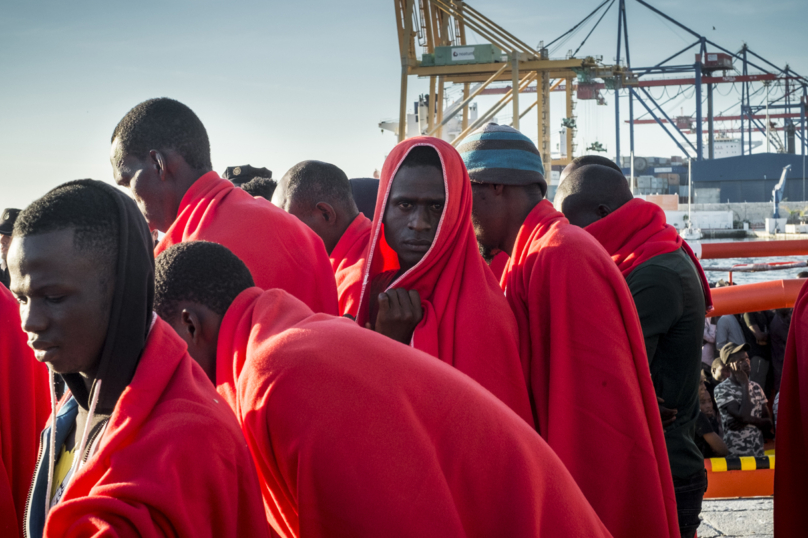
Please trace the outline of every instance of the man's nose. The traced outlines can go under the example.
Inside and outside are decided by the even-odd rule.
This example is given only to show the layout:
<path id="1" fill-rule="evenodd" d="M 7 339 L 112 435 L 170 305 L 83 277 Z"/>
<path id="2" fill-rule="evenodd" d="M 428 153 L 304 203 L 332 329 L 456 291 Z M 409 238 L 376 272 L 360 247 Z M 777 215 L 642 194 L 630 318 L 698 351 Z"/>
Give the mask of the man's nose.
<path id="1" fill-rule="evenodd" d="M 42 333 L 47 327 L 48 321 L 42 307 L 38 306 L 29 300 L 27 303 L 20 305 L 21 328 L 27 333 Z"/>
<path id="2" fill-rule="evenodd" d="M 428 231 L 431 229 L 432 225 L 431 221 L 429 217 L 428 207 L 418 206 L 412 214 L 409 224 L 410 229 L 420 232 Z"/>

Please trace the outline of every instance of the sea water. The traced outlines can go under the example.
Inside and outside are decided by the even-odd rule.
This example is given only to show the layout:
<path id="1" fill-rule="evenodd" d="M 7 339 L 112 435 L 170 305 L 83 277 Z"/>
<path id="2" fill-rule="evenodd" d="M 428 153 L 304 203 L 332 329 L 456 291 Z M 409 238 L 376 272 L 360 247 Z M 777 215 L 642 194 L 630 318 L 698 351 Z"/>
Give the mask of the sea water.
<path id="1" fill-rule="evenodd" d="M 712 284 L 722 279 L 727 283 L 729 280 L 729 273 L 724 271 L 706 271 L 710 267 L 730 267 L 734 265 L 773 262 L 803 262 L 808 261 L 808 255 L 804 256 L 787 256 L 756 258 L 743 258 L 709 259 L 701 260 L 701 264 L 705 271 L 708 281 Z M 808 271 L 808 267 L 782 270 L 757 272 L 752 273 L 734 272 L 732 278 L 735 284 L 744 284 L 776 280 L 796 279 L 799 272 Z M 763 241 L 767 239 L 751 238 L 735 240 L 741 242 Z M 731 242 L 725 239 L 723 240 L 700 240 L 699 243 Z"/>

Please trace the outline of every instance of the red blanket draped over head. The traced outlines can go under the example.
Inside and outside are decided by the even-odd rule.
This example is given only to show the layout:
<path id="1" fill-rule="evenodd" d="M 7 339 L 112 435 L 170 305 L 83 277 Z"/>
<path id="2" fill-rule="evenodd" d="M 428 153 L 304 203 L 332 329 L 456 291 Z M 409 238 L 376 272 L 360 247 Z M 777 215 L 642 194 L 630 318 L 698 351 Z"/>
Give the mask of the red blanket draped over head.
<path id="1" fill-rule="evenodd" d="M 51 412 L 49 389 L 49 377 L 47 367 L 36 360 L 32 350 L 27 344 L 27 338 L 21 327 L 18 303 L 5 286 L 0 285 L 0 536 L 9 537 L 22 536 L 22 525 L 26 501 L 36 463 L 40 433 Z"/>
<path id="2" fill-rule="evenodd" d="M 635 198 L 605 217 L 586 227 L 586 231 L 595 237 L 604 247 L 617 265 L 625 278 L 641 264 L 656 256 L 669 253 L 682 248 L 693 262 L 699 275 L 705 295 L 705 302 L 708 312 L 713 308 L 709 284 L 700 263 L 689 246 L 682 238 L 676 229 L 667 223 L 665 213 L 658 205 Z"/>
<path id="3" fill-rule="evenodd" d="M 522 358 L 538 419 L 538 431 L 563 461 L 614 538 L 679 537 L 675 498 L 662 426 L 637 312 L 626 282 L 602 247 L 585 231 L 571 225 L 548 201 L 542 201 L 531 211 L 522 226 L 501 282 L 518 321 Z"/>
<path id="4" fill-rule="evenodd" d="M 808 336 L 808 288 L 803 285 L 794 307 L 787 341 L 778 406 L 776 459 L 774 490 L 774 531 L 776 537 L 793 537 L 804 536 L 806 531 L 805 512 L 808 501 L 808 398 Z"/>
<path id="5" fill-rule="evenodd" d="M 605 537 L 609 535 L 557 457 L 531 427 L 486 390 L 448 365 L 344 319 L 315 314 L 285 291 L 250 288 L 239 295 L 227 311 L 219 331 L 217 357 L 217 390 L 235 411 L 256 462 L 261 479 L 267 516 L 276 531 L 283 537 L 437 537 L 546 536 Z M 632 507 L 641 513 L 643 504 Z"/>
<path id="6" fill-rule="evenodd" d="M 228 248 L 246 264 L 257 286 L 264 289 L 281 288 L 299 298 L 315 311 L 338 315 L 338 306 L 335 279 L 322 240 L 300 221 L 262 198 L 256 198 L 210 171 L 198 179 L 186 193 L 180 204 L 177 218 L 155 249 L 155 257 L 173 245 L 186 241 L 204 240 L 220 244 Z"/>
<path id="7" fill-rule="evenodd" d="M 218 395 L 205 374 L 187 353 L 185 344 L 167 323 L 156 319 L 133 379 L 116 404 L 97 450 L 76 473 L 59 504 L 50 510 L 46 523 L 44 537 L 124 536 L 267 537 L 269 529 L 263 510 L 256 471 L 238 425 L 226 403 Z"/>
<path id="8" fill-rule="evenodd" d="M 491 272 L 480 254 L 471 222 L 472 197 L 470 180 L 461 157 L 451 145 L 439 139 L 427 137 L 415 137 L 398 144 L 389 155 L 383 167 L 372 230 L 370 248 L 364 271 L 364 281 L 357 321 L 362 328 L 369 319 L 370 302 L 378 299 L 370 296 L 370 283 L 381 273 L 399 266 L 396 254 L 384 241 L 383 220 L 392 182 L 399 167 L 411 150 L 417 146 L 430 146 L 438 152 L 442 163 L 446 198 L 442 216 L 432 245 L 420 262 L 389 285 L 387 289 L 402 288 L 419 292 L 425 315 L 414 331 L 411 345 L 452 365 L 488 389 L 527 421 L 533 423 L 528 396 L 520 366 L 515 319 Z"/>
<path id="9" fill-rule="evenodd" d="M 330 255 L 330 259 L 336 280 L 339 303 L 339 315 L 347 314 L 355 318 L 358 310 L 358 299 L 361 293 L 362 277 L 362 270 L 365 261 L 371 230 L 371 220 L 360 212 L 344 233 Z"/>

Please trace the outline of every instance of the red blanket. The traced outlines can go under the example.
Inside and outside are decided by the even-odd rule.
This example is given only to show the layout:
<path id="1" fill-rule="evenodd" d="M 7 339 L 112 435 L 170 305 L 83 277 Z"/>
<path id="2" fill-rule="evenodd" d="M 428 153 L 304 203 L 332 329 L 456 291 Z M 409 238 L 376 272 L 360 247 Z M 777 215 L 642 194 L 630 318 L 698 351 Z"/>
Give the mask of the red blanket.
<path id="1" fill-rule="evenodd" d="M 181 201 L 177 218 L 155 250 L 155 257 L 171 246 L 185 241 L 204 240 L 221 244 L 237 255 L 249 268 L 256 285 L 264 289 L 281 288 L 302 300 L 315 311 L 338 315 L 338 306 L 335 280 L 322 240 L 297 219 L 261 198 L 256 198 L 210 171 L 198 179 L 187 192 Z"/>
<path id="2" fill-rule="evenodd" d="M 471 222 L 472 197 L 470 180 L 461 157 L 451 145 L 441 140 L 428 137 L 415 137 L 398 144 L 389 155 L 383 167 L 372 230 L 370 250 L 364 270 L 364 284 L 357 321 L 362 328 L 369 319 L 370 301 L 377 301 L 376 296 L 371 296 L 369 283 L 381 273 L 398 266 L 397 255 L 383 240 L 382 224 L 392 182 L 399 167 L 412 148 L 425 145 L 433 147 L 441 157 L 446 195 L 445 205 L 432 246 L 420 262 L 387 287 L 419 291 L 425 315 L 413 333 L 412 345 L 454 366 L 488 389 L 527 421 L 533 423 L 526 387 L 520 366 L 515 319 L 491 272 L 480 254 Z"/>
<path id="3" fill-rule="evenodd" d="M 158 319 L 154 324 L 133 379 L 118 401 L 97 451 L 76 474 L 64 494 L 63 500 L 49 512 L 45 530 L 45 537 L 111 536 L 266 537 L 270 531 L 263 510 L 255 468 L 238 425 L 226 403 L 219 396 L 202 370 L 186 352 L 186 346 L 169 325 Z"/>
<path id="4" fill-rule="evenodd" d="M 806 531 L 805 512 L 808 501 L 808 430 L 808 349 L 808 288 L 803 285 L 794 308 L 786 348 L 779 398 L 777 426 L 775 479 L 774 486 L 774 531 L 776 536 L 786 538 L 804 536 Z"/>
<path id="5" fill-rule="evenodd" d="M 219 332 L 217 359 L 217 389 L 236 412 L 260 473 L 268 518 L 277 532 L 283 537 L 448 537 L 537 536 L 604 537 L 609 535 L 559 460 L 529 425 L 476 383 L 454 369 L 418 351 L 361 328 L 348 320 L 312 313 L 304 304 L 282 291 L 252 288 L 239 295 L 226 313 Z"/>
<path id="6" fill-rule="evenodd" d="M 624 278 L 604 250 L 590 234 L 570 224 L 548 201 L 541 201 L 528 215 L 517 237 L 515 246 L 501 283 L 519 324 L 522 358 L 538 419 L 538 431 L 563 461 L 614 538 L 679 537 L 675 498 L 662 427 L 636 308 Z"/>
<path id="7" fill-rule="evenodd" d="M 358 298 L 361 293 L 362 277 L 362 268 L 364 264 L 370 236 L 371 226 L 371 220 L 360 213 L 345 231 L 330 255 L 330 259 L 336 280 L 339 303 L 339 315 L 348 314 L 355 318 L 358 310 Z"/>
<path id="8" fill-rule="evenodd" d="M 0 536 L 9 537 L 22 536 L 22 525 L 27 497 L 36 463 L 39 435 L 51 413 L 49 389 L 48 367 L 36 361 L 32 350 L 27 344 L 27 338 L 21 327 L 18 303 L 5 286 L 0 285 Z"/>
<path id="9" fill-rule="evenodd" d="M 617 265 L 625 278 L 641 264 L 656 256 L 673 252 L 680 248 L 684 250 L 694 263 L 700 278 L 704 292 L 707 311 L 712 310 L 712 301 L 708 282 L 700 263 L 689 246 L 682 238 L 676 229 L 667 223 L 665 213 L 658 205 L 635 198 L 607 216 L 586 227 L 586 231 L 593 235 L 605 248 Z"/>

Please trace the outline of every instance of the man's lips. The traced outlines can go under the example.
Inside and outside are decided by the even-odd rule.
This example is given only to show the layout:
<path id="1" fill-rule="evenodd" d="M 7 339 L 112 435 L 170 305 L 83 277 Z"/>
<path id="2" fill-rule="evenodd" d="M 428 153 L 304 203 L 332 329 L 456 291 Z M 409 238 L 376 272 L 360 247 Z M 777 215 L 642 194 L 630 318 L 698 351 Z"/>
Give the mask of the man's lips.
<path id="1" fill-rule="evenodd" d="M 428 240 L 410 240 L 402 242 L 409 250 L 419 252 L 424 252 L 428 251 L 432 244 L 432 242 Z"/>
<path id="2" fill-rule="evenodd" d="M 41 362 L 45 361 L 51 356 L 55 353 L 58 347 L 51 343 L 42 341 L 32 341 L 34 342 L 29 342 L 29 346 L 34 350 L 36 359 Z"/>

